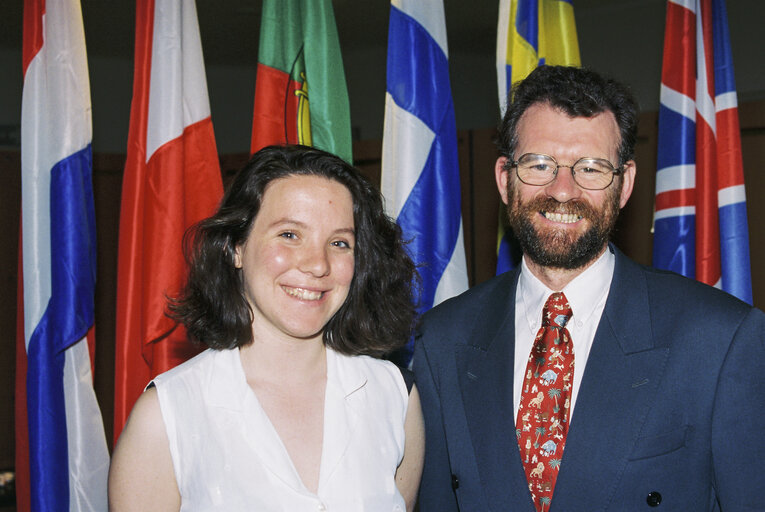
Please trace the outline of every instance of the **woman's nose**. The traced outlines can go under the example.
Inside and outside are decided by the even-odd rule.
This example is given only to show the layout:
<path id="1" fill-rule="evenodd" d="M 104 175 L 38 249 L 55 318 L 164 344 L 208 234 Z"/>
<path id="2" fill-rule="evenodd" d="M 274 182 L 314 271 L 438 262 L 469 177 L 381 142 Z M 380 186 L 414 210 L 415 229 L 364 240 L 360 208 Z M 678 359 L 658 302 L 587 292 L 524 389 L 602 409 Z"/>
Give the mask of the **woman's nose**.
<path id="1" fill-rule="evenodd" d="M 301 271 L 311 274 L 317 277 L 321 277 L 326 275 L 329 273 L 330 265 L 327 251 L 327 247 L 323 244 L 309 244 L 305 249 L 301 258 L 299 267 Z"/>

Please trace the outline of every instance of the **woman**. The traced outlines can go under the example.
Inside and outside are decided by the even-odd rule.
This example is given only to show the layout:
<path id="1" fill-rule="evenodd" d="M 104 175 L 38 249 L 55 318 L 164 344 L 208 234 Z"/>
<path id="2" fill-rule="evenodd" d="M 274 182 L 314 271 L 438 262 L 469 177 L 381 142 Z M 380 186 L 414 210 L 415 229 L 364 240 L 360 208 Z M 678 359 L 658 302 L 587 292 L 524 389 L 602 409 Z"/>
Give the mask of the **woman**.
<path id="1" fill-rule="evenodd" d="M 170 302 L 171 315 L 184 324 L 192 338 L 210 347 L 199 356 L 157 377 L 136 403 L 114 453 L 109 478 L 110 509 L 115 511 L 146 510 L 332 510 L 413 510 L 421 473 L 424 444 L 423 422 L 417 389 L 408 392 L 399 368 L 376 358 L 399 347 L 409 338 L 415 315 L 411 287 L 417 274 L 402 245 L 399 228 L 384 214 L 381 196 L 355 169 L 331 154 L 302 146 L 271 147 L 259 151 L 235 179 L 216 214 L 198 224 L 193 232 L 189 279 L 181 297 Z"/>

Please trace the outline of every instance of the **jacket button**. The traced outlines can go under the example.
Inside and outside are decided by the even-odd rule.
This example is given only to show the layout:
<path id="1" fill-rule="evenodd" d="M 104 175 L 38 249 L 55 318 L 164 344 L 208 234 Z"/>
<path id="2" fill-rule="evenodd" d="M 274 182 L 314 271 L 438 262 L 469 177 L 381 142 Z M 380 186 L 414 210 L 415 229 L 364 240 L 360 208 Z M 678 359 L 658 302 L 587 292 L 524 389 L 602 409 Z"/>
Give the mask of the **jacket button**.
<path id="1" fill-rule="evenodd" d="M 458 477 L 454 474 L 452 474 L 451 477 L 451 482 L 452 488 L 453 490 L 457 490 L 459 487 L 459 481 Z"/>
<path id="2" fill-rule="evenodd" d="M 651 492 L 647 495 L 646 500 L 647 504 L 652 507 L 656 507 L 660 504 L 662 500 L 662 495 L 658 492 L 654 491 L 652 492 Z"/>

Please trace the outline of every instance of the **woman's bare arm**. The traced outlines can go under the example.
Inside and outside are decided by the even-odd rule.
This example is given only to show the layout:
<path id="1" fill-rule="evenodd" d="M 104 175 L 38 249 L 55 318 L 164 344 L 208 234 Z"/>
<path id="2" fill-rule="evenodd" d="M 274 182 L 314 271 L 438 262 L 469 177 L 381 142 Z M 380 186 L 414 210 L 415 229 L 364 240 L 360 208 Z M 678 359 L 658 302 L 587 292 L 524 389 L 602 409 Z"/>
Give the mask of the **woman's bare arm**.
<path id="1" fill-rule="evenodd" d="M 111 512 L 154 511 L 179 511 L 181 501 L 174 473 L 165 426 L 162 417 L 156 388 L 151 388 L 140 396 L 133 409 L 112 456 L 108 482 L 109 508 Z"/>
<path id="2" fill-rule="evenodd" d="M 424 462 L 425 440 L 424 423 L 419 396 L 416 386 L 412 386 L 404 425 L 405 433 L 405 445 L 403 458 L 396 472 L 396 485 L 406 502 L 407 511 L 410 512 L 414 510 Z"/>

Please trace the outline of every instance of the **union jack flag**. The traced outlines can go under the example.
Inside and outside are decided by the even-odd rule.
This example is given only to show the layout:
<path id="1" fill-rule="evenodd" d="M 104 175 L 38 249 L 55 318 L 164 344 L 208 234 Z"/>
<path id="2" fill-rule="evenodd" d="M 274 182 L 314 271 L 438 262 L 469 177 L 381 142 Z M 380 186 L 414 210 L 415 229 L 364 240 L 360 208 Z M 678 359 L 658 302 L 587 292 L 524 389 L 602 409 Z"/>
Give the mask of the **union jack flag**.
<path id="1" fill-rule="evenodd" d="M 653 263 L 655 267 L 671 270 L 724 290 L 751 304 L 752 300 L 748 232 L 737 101 L 726 11 L 724 0 L 668 0 L 667 11 L 659 119 L 659 137 L 654 226 Z"/>

